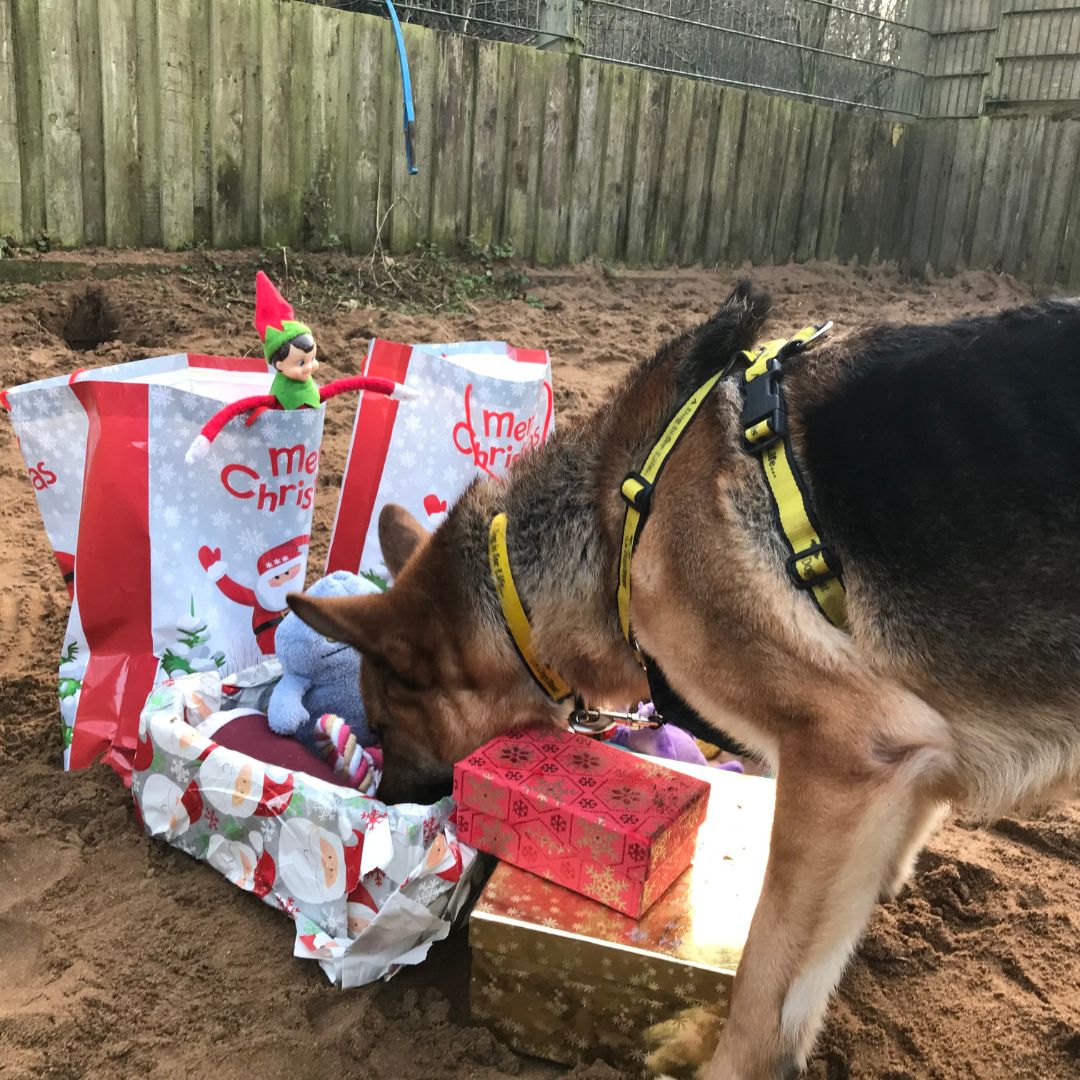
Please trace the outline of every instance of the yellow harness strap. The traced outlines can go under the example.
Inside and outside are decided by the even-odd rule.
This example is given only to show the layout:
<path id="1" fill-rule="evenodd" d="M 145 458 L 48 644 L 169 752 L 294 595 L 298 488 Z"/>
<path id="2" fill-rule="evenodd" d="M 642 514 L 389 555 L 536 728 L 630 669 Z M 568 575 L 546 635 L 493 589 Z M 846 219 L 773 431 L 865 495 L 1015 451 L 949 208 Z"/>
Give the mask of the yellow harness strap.
<path id="1" fill-rule="evenodd" d="M 516 649 L 535 681 L 550 699 L 557 705 L 571 696 L 572 690 L 555 671 L 538 661 L 533 651 L 531 626 L 516 588 L 510 567 L 506 538 L 507 530 L 507 517 L 503 512 L 493 518 L 489 527 L 489 563 L 493 581 L 500 603 L 504 619 Z"/>
<path id="2" fill-rule="evenodd" d="M 787 447 L 786 415 L 780 378 L 782 360 L 804 349 L 831 329 L 831 323 L 806 327 L 790 339 L 770 341 L 740 355 L 746 360 L 742 422 L 745 450 L 760 457 L 765 478 L 774 501 L 780 528 L 793 553 L 786 567 L 795 586 L 810 591 L 823 614 L 838 628 L 846 627 L 846 599 L 837 561 L 822 542 L 812 514 L 804 482 Z M 628 474 L 620 490 L 628 505 L 624 517 L 617 598 L 620 627 L 626 640 L 633 644 L 630 629 L 631 563 L 638 536 L 651 507 L 653 488 L 668 458 L 723 374 L 723 370 L 703 384 L 675 415 L 648 456 L 641 472 Z"/>
<path id="3" fill-rule="evenodd" d="M 623 636 L 632 644 L 629 621 L 631 590 L 631 561 L 638 534 L 650 510 L 653 488 L 671 453 L 725 372 L 721 371 L 704 383 L 685 403 L 674 416 L 649 454 L 640 472 L 629 474 L 621 485 L 621 494 L 628 505 L 624 517 L 617 597 L 618 615 Z"/>
<path id="4" fill-rule="evenodd" d="M 807 487 L 789 446 L 782 380 L 782 361 L 806 348 L 831 329 L 831 322 L 819 327 L 809 325 L 788 341 L 770 341 L 742 354 L 748 363 L 744 375 L 744 405 L 741 418 L 745 449 L 759 457 L 765 479 L 773 499 L 778 525 L 792 553 L 787 562 L 788 573 L 796 587 L 810 592 L 821 612 L 836 628 L 847 629 L 846 595 L 838 561 L 822 540 L 810 503 Z"/>

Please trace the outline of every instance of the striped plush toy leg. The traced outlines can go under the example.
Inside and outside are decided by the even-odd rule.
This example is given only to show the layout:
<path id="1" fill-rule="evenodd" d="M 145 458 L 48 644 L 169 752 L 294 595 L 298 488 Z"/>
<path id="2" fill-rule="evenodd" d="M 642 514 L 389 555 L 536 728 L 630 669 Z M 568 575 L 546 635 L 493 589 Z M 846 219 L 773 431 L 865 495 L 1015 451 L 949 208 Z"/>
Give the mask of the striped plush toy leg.
<path id="1" fill-rule="evenodd" d="M 314 742 L 321 755 L 344 782 L 366 794 L 374 794 L 379 778 L 372 756 L 361 747 L 343 719 L 333 714 L 325 714 L 316 721 L 314 732 Z"/>

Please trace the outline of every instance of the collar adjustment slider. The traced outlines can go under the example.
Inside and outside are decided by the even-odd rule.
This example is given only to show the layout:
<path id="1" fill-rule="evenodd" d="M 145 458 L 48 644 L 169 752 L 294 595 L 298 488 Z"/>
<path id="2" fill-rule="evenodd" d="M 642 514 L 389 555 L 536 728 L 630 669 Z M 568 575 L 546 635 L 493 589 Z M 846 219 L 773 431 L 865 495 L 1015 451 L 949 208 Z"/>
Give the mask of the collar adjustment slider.
<path id="1" fill-rule="evenodd" d="M 650 513 L 654 485 L 645 479 L 640 473 L 632 472 L 624 480 L 620 489 L 623 499 L 629 506 L 637 511 L 643 520 Z"/>
<path id="2" fill-rule="evenodd" d="M 743 446 L 748 451 L 757 455 L 785 437 L 787 433 L 784 401 L 780 388 L 781 366 L 778 359 L 773 358 L 768 361 L 765 371 L 752 378 L 745 378 L 743 383 L 744 401 L 740 419 L 743 433 Z"/>

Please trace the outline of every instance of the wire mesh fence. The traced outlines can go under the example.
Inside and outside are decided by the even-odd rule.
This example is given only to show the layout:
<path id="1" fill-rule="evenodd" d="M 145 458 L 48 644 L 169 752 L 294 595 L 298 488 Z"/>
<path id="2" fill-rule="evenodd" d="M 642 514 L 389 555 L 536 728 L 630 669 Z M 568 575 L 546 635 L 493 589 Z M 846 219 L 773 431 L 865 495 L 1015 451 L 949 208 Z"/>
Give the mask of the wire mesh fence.
<path id="1" fill-rule="evenodd" d="M 758 88 L 828 103 L 916 116 L 920 110 L 928 37 L 925 29 L 906 19 L 906 0 L 853 0 L 847 5 L 819 0 L 588 0 L 583 13 L 585 55 L 747 87 Z"/>
<path id="2" fill-rule="evenodd" d="M 544 13 L 543 0 L 414 0 L 394 0 L 401 22 L 414 22 L 429 28 L 449 32 L 466 34 L 519 44 L 536 46 L 565 35 L 540 32 Z M 382 0 L 304 0 L 308 2 L 366 14 L 385 16 L 388 10 Z"/>
<path id="3" fill-rule="evenodd" d="M 565 47 L 594 58 L 736 86 L 761 89 L 837 106 L 902 116 L 976 116 L 989 109 L 1080 104 L 1080 3 L 1075 0 L 394 0 L 402 18 L 436 29 L 543 47 Z M 385 15 L 383 0 L 307 0 L 349 10 Z"/>

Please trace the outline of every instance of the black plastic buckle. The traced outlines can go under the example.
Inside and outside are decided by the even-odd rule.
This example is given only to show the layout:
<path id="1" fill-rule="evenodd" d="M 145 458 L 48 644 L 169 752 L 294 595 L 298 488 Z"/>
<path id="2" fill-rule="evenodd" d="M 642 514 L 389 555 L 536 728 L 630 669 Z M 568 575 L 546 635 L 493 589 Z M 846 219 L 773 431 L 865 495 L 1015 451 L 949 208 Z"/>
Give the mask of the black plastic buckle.
<path id="1" fill-rule="evenodd" d="M 637 472 L 631 472 L 624 479 L 623 483 L 620 487 L 620 493 L 629 506 L 637 510 L 642 519 L 647 517 L 651 509 L 651 501 L 653 493 L 653 485 Z M 633 497 L 627 495 L 625 489 L 625 483 L 632 480 L 641 486 Z"/>
<path id="2" fill-rule="evenodd" d="M 756 455 L 778 442 L 786 436 L 786 414 L 781 387 L 781 365 L 777 359 L 768 360 L 766 371 L 752 380 L 743 380 L 744 401 L 740 419 L 744 449 Z M 770 422 L 771 435 L 751 443 L 746 437 L 746 432 L 765 420 Z"/>
<path id="3" fill-rule="evenodd" d="M 787 572 L 794 585 L 801 590 L 809 590 L 840 575 L 840 563 L 829 547 L 821 544 L 817 544 L 796 554 L 792 554 L 786 561 Z M 806 558 L 820 554 L 824 559 L 827 568 L 821 573 L 809 579 L 805 579 L 799 574 L 798 563 Z"/>

